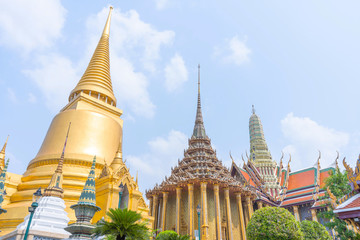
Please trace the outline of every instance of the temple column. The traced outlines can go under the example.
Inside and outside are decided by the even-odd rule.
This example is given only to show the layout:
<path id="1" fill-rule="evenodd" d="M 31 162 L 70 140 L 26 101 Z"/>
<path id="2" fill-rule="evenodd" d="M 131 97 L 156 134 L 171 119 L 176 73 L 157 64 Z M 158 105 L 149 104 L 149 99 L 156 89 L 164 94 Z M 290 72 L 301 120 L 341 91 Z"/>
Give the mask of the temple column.
<path id="1" fill-rule="evenodd" d="M 250 195 L 249 194 L 246 198 L 246 202 L 248 210 L 249 218 L 249 222 L 251 218 L 253 213 L 253 208 Z"/>
<path id="2" fill-rule="evenodd" d="M 157 227 L 158 218 L 157 213 L 158 197 L 157 195 L 153 195 L 153 208 L 152 212 L 154 217 L 153 229 L 155 230 Z"/>
<path id="3" fill-rule="evenodd" d="M 298 209 L 298 206 L 293 206 L 294 214 L 296 220 L 299 221 L 300 221 L 300 217 Z"/>
<path id="4" fill-rule="evenodd" d="M 217 184 L 214 185 L 215 204 L 215 213 L 216 231 L 216 237 L 217 239 L 221 239 L 221 222 L 220 207 L 219 190 L 219 185 Z"/>
<path id="5" fill-rule="evenodd" d="M 244 214 L 245 222 L 245 226 L 247 226 L 249 222 L 249 217 L 248 210 L 246 202 L 245 201 Z"/>
<path id="6" fill-rule="evenodd" d="M 152 216 L 153 216 L 153 198 L 150 198 L 149 211 L 149 215 Z"/>
<path id="7" fill-rule="evenodd" d="M 208 230 L 208 220 L 207 201 L 207 183 L 205 182 L 201 182 L 201 197 L 202 207 L 201 205 L 202 213 L 203 224 L 202 227 L 202 235 L 201 239 L 204 240 L 208 240 L 208 235 L 209 237 Z"/>
<path id="8" fill-rule="evenodd" d="M 177 187 L 176 190 L 176 229 L 175 229 L 178 234 L 180 234 L 180 218 L 181 220 L 180 215 L 181 215 L 180 208 L 181 192 L 181 187 Z"/>
<path id="9" fill-rule="evenodd" d="M 232 226 L 231 213 L 230 201 L 229 192 L 229 188 L 225 188 L 224 190 L 225 196 L 226 205 L 227 213 L 227 218 L 228 234 L 228 238 L 229 240 L 233 240 Z"/>
<path id="10" fill-rule="evenodd" d="M 193 217 L 194 209 L 194 201 L 193 188 L 193 184 L 188 184 L 188 201 L 189 219 L 189 233 L 190 239 L 193 239 L 194 231 L 194 215 Z"/>
<path id="11" fill-rule="evenodd" d="M 263 206 L 263 203 L 260 201 L 258 201 L 258 207 L 260 210 Z"/>
<path id="12" fill-rule="evenodd" d="M 165 231 L 166 230 L 165 227 L 166 212 L 167 202 L 168 196 L 168 192 L 163 192 L 163 197 L 162 212 L 162 223 L 161 227 L 162 231 Z"/>
<path id="13" fill-rule="evenodd" d="M 314 221 L 318 222 L 317 214 L 316 213 L 316 209 L 311 209 L 312 219 Z"/>
<path id="14" fill-rule="evenodd" d="M 245 229 L 244 216 L 242 204 L 241 193 L 239 192 L 236 193 L 236 198 L 239 211 L 239 221 L 240 225 L 241 239 L 244 240 L 246 239 L 246 233 Z"/>

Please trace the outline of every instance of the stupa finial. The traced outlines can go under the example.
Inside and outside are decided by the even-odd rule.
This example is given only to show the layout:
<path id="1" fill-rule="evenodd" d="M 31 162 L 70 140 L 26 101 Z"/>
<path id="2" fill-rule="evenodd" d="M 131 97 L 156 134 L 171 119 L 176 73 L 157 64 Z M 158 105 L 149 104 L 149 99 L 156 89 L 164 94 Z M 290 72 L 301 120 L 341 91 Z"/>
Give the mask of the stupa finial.
<path id="1" fill-rule="evenodd" d="M 110 7 L 110 9 L 108 17 L 100 39 L 91 59 L 87 68 L 84 73 L 82 77 L 75 88 L 71 91 L 69 98 L 69 102 L 80 93 L 84 92 L 93 96 L 111 105 L 116 106 L 116 99 L 113 92 L 112 83 L 110 73 L 109 43 L 110 26 L 111 18 L 113 7 Z"/>

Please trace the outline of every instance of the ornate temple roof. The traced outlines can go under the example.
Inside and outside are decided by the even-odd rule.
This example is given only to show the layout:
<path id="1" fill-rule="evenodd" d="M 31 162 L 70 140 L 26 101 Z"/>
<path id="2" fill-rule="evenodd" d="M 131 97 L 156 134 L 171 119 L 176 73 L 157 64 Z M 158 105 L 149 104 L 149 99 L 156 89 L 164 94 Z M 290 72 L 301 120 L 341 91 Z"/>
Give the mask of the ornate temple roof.
<path id="1" fill-rule="evenodd" d="M 221 185 L 232 188 L 236 188 L 239 190 L 245 189 L 243 185 L 232 177 L 229 171 L 216 156 L 216 152 L 211 145 L 211 139 L 206 134 L 201 109 L 200 86 L 200 65 L 199 67 L 198 90 L 197 108 L 194 128 L 192 136 L 188 141 L 188 147 L 184 152 L 184 156 L 182 160 L 178 161 L 178 165 L 171 169 L 171 173 L 170 177 L 165 177 L 164 181 L 160 185 L 156 185 L 153 190 L 147 192 L 147 194 L 153 191 L 165 191 L 173 189 L 177 186 L 188 183 L 205 182 L 218 183 Z"/>

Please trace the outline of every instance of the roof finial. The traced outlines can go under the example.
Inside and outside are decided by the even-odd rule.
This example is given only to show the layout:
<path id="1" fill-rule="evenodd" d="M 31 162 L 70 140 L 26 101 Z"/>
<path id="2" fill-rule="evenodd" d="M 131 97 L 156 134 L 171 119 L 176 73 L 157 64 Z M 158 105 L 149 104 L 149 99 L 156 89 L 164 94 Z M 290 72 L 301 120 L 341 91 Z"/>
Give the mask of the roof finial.
<path id="1" fill-rule="evenodd" d="M 252 107 L 252 113 L 255 114 L 255 109 L 253 104 Z"/>
<path id="2" fill-rule="evenodd" d="M 198 64 L 198 93 L 200 96 L 200 64 Z"/>
<path id="3" fill-rule="evenodd" d="M 195 137 L 199 137 L 203 138 L 206 137 L 205 128 L 204 129 L 202 114 L 201 110 L 201 106 L 200 87 L 200 64 L 198 64 L 198 93 L 197 110 L 195 124 L 193 132 L 193 136 Z"/>

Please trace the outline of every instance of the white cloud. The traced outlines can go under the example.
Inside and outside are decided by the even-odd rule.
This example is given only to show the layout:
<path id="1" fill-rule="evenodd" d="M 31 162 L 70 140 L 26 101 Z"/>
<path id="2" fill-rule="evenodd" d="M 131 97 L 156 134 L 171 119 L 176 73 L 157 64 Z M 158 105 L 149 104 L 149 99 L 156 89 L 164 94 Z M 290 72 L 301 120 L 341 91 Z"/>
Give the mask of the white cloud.
<path id="1" fill-rule="evenodd" d="M 243 64 L 250 61 L 250 59 L 251 49 L 246 46 L 247 37 L 246 39 L 246 36 L 243 41 L 239 40 L 238 36 L 235 36 L 230 39 L 226 39 L 224 44 L 220 47 L 218 46 L 214 48 L 214 52 L 213 53 L 214 57 L 220 58 L 221 61 L 228 64 L 242 65 Z"/>
<path id="2" fill-rule="evenodd" d="M 36 103 L 37 102 L 37 98 L 36 97 L 33 93 L 29 93 L 28 96 L 28 102 L 32 103 Z"/>
<path id="3" fill-rule="evenodd" d="M 55 112 L 59 110 L 66 105 L 68 97 L 72 88 L 74 88 L 79 78 L 73 65 L 71 61 L 67 58 L 60 55 L 54 54 L 39 56 L 37 60 L 39 67 L 31 70 L 23 70 L 24 74 L 31 78 L 45 96 L 46 104 L 49 108 Z"/>
<path id="4" fill-rule="evenodd" d="M 335 130 L 321 125 L 307 117 L 297 117 L 292 114 L 294 113 L 289 113 L 281 122 L 281 126 L 284 137 L 291 143 L 282 150 L 286 153 L 291 153 L 294 161 L 291 164 L 294 170 L 297 169 L 311 166 L 316 162 L 318 155 L 318 150 L 320 150 L 322 155 L 321 162 L 322 167 L 328 167 L 335 159 L 337 150 L 339 151 L 347 147 L 350 137 L 348 133 Z"/>
<path id="5" fill-rule="evenodd" d="M 7 93 L 8 97 L 12 103 L 17 103 L 18 101 L 17 97 L 14 91 L 12 90 L 14 89 L 8 88 L 7 89 Z"/>
<path id="6" fill-rule="evenodd" d="M 163 10 L 168 4 L 168 0 L 155 0 L 156 8 L 158 10 Z"/>
<path id="7" fill-rule="evenodd" d="M 0 44 L 6 46 L 28 53 L 36 48 L 43 48 L 51 46 L 54 40 L 61 36 L 61 30 L 64 24 L 66 11 L 59 0 L 16 0 L 6 1 L 0 1 Z"/>
<path id="8" fill-rule="evenodd" d="M 188 138 L 184 133 L 175 130 L 171 130 L 167 137 L 158 137 L 148 142 L 149 148 L 150 148 L 149 152 L 143 154 L 138 156 L 130 155 L 125 157 L 131 168 L 139 169 L 139 176 L 141 176 L 139 183 L 142 190 L 148 189 L 152 187 L 156 183 L 161 183 L 161 182 L 166 174 L 169 175 L 171 167 L 174 167 L 177 163 L 177 159 L 181 159 L 183 156 L 183 151 L 186 147 Z"/>
<path id="9" fill-rule="evenodd" d="M 168 91 L 171 92 L 178 88 L 185 82 L 188 80 L 188 72 L 183 59 L 180 55 L 176 54 L 175 55 L 172 59 L 171 59 L 169 64 L 165 67 L 165 84 Z"/>
<path id="10" fill-rule="evenodd" d="M 132 63 L 125 59 L 117 56 L 112 55 L 111 61 L 112 71 L 112 80 L 117 97 L 118 102 L 117 104 L 121 109 L 121 106 L 126 105 L 130 107 L 131 111 L 138 115 L 143 116 L 150 118 L 154 116 L 155 110 L 155 105 L 151 102 L 147 88 L 149 83 L 145 75 L 139 72 L 135 72 Z"/>

